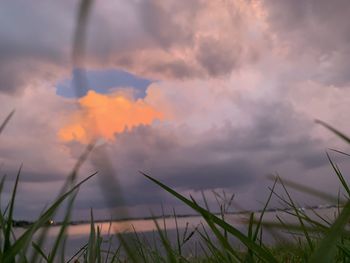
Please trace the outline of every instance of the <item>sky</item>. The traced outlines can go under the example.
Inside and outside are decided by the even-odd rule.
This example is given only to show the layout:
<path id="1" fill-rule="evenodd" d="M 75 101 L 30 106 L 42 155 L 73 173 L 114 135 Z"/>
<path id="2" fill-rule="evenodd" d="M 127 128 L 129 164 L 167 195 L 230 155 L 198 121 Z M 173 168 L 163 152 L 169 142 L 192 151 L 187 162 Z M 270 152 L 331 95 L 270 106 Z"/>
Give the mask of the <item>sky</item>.
<path id="1" fill-rule="evenodd" d="M 267 197 L 270 173 L 325 191 L 338 191 L 339 185 L 333 174 L 325 153 L 331 147 L 345 152 L 350 148 L 326 129 L 315 123 L 315 118 L 324 121 L 350 135 L 348 108 L 350 104 L 350 19 L 350 4 L 348 0 L 193 0 L 189 1 L 169 0 L 146 0 L 94 1 L 87 24 L 84 64 L 77 67 L 72 65 L 72 51 L 79 1 L 63 0 L 6 0 L 0 2 L 0 120 L 5 118 L 15 108 L 15 114 L 0 137 L 0 153 L 1 173 L 7 175 L 3 197 L 8 198 L 19 167 L 23 164 L 15 213 L 17 218 L 33 219 L 55 197 L 80 156 L 91 140 L 97 139 L 96 147 L 80 170 L 79 179 L 84 178 L 97 171 L 98 175 L 81 187 L 75 207 L 74 219 L 88 219 L 89 211 L 92 207 L 97 218 L 109 218 L 112 210 L 115 216 L 144 216 L 164 205 L 166 209 L 174 207 L 181 213 L 189 213 L 180 203 L 142 176 L 139 171 L 146 172 L 183 194 L 197 198 L 204 192 L 211 204 L 215 203 L 213 191 L 235 193 L 235 202 L 245 209 L 259 209 Z M 350 167 L 345 156 L 329 152 L 346 174 Z M 77 78 L 82 73 L 86 75 L 85 92 L 77 93 L 73 89 Z M 311 205 L 322 201 L 297 193 L 293 193 L 301 205 Z"/>

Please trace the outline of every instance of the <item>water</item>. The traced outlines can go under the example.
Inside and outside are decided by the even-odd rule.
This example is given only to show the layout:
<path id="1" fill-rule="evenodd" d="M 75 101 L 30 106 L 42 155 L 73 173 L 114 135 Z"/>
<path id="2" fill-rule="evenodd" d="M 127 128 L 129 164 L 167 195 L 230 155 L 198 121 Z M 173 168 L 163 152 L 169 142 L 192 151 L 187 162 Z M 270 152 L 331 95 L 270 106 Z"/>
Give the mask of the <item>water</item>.
<path id="1" fill-rule="evenodd" d="M 133 234 L 135 231 L 153 244 L 154 236 L 157 236 L 159 243 L 159 237 L 155 234 L 157 230 L 154 221 L 150 219 L 142 219 L 138 220 L 129 220 L 118 222 L 108 223 L 110 222 L 100 223 L 96 223 L 95 226 L 100 228 L 102 235 L 106 240 L 110 233 L 128 233 Z M 86 244 L 89 238 L 91 224 L 80 224 L 78 225 L 72 225 L 68 227 L 68 237 L 66 249 L 67 258 L 70 258 Z M 187 233 L 189 233 L 197 227 L 201 228 L 206 225 L 203 219 L 197 216 L 191 217 L 183 217 L 177 218 L 177 223 L 181 238 L 187 225 L 188 229 Z M 234 215 L 226 215 L 226 221 L 241 231 L 246 233 L 247 227 L 246 225 L 249 217 L 249 214 L 236 214 Z M 176 224 L 174 218 L 167 218 L 163 219 L 156 219 L 161 229 L 164 229 L 164 222 L 166 227 L 169 240 L 175 244 L 176 240 Z M 280 211 L 278 212 L 269 212 L 264 215 L 264 220 L 273 223 L 277 223 L 276 216 L 277 215 L 281 217 L 288 223 L 297 223 L 296 218 L 285 213 L 285 212 Z M 49 252 L 57 235 L 58 235 L 60 226 L 51 226 L 49 228 L 47 241 L 44 246 L 44 251 Z M 321 209 L 316 211 L 323 217 L 330 221 L 334 220 L 335 213 L 337 212 L 337 208 L 330 208 L 328 209 Z M 275 242 L 276 232 L 264 231 L 264 242 L 272 244 Z M 282 230 L 279 230 L 278 236 L 282 237 L 286 239 L 292 238 Z M 320 221 L 312 211 L 306 211 L 306 213 L 314 219 Z M 15 228 L 15 235 L 20 235 L 25 229 L 19 228 Z M 114 249 L 119 245 L 116 238 L 114 240 Z M 197 240 L 199 239 L 199 235 L 194 235 L 192 239 Z M 259 213 L 256 213 L 255 219 L 259 217 Z"/>

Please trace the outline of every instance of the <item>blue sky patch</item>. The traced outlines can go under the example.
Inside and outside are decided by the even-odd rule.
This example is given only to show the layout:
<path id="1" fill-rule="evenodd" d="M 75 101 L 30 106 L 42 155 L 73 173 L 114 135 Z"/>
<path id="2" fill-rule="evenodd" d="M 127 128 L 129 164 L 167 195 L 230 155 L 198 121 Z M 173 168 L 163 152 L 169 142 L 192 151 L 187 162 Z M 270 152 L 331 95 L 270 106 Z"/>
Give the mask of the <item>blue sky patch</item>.
<path id="1" fill-rule="evenodd" d="M 143 78 L 132 74 L 122 70 L 108 69 L 110 70 L 87 70 L 75 69 L 70 79 L 66 79 L 59 82 L 56 86 L 56 94 L 63 97 L 70 98 L 82 97 L 82 96 L 86 95 L 87 91 L 93 90 L 99 93 L 105 94 L 111 92 L 111 90 L 121 89 L 127 87 L 135 89 L 135 98 L 144 98 L 146 94 L 146 89 L 153 81 L 149 79 Z M 81 87 L 78 91 L 75 88 L 75 83 L 80 83 L 76 86 Z"/>

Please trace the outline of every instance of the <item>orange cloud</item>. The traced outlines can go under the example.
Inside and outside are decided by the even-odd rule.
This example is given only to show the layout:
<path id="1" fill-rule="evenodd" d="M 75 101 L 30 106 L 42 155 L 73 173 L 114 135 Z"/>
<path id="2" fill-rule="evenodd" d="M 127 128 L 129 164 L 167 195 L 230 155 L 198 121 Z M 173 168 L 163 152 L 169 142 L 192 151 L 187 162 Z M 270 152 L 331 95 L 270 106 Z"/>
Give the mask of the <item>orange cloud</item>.
<path id="1" fill-rule="evenodd" d="M 108 94 L 99 94 L 93 91 L 89 91 L 85 97 L 80 98 L 78 102 L 81 108 L 71 116 L 70 123 L 61 129 L 58 134 L 59 138 L 64 141 L 71 141 L 75 140 L 84 143 L 88 143 L 91 139 L 101 137 L 108 140 L 113 140 L 116 133 L 122 132 L 127 128 L 131 129 L 132 128 L 142 124 L 150 124 L 156 119 L 163 119 L 163 114 L 155 109 L 144 101 L 140 99 L 135 101 L 120 93 Z"/>

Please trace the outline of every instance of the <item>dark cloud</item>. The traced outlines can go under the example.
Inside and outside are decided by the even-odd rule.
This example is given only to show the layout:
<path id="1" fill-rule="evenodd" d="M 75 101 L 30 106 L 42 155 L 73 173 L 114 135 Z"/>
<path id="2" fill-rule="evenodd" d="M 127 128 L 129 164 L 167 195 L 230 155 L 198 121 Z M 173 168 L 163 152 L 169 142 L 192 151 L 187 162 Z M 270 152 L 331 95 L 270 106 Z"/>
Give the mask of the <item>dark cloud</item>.
<path id="1" fill-rule="evenodd" d="M 206 70 L 210 76 L 218 76 L 231 73 L 233 69 L 239 66 L 239 63 L 241 59 L 243 48 L 238 44 L 234 44 L 226 45 L 229 44 L 225 41 L 220 41 L 217 39 L 208 37 L 202 39 L 199 44 L 199 47 L 197 52 L 196 57 L 201 66 Z M 231 41 L 234 43 L 234 40 Z"/>
<path id="2" fill-rule="evenodd" d="M 245 63 L 250 63 L 259 55 L 258 41 L 250 36 L 249 18 L 234 5 L 235 12 L 229 12 L 223 4 L 200 1 L 181 2 L 171 0 L 165 1 L 153 0 L 149 1 L 121 1 L 117 6 L 113 1 L 101 2 L 95 1 L 88 25 L 86 61 L 88 68 L 122 68 L 142 76 L 177 79 L 202 77 L 207 76 L 215 77 L 227 74 Z M 0 27 L 0 90 L 9 94 L 15 94 L 34 80 L 46 78 L 51 74 L 53 82 L 69 77 L 72 45 L 78 2 L 74 1 L 42 1 L 38 2 L 19 0 L 1 2 L 0 7 L 1 22 Z M 218 31 L 216 36 L 212 36 L 213 31 Z M 177 56 L 186 51 L 186 56 Z M 213 26 L 206 26 L 207 22 Z M 216 23 L 219 18 L 221 23 Z"/>
<path id="3" fill-rule="evenodd" d="M 37 2 L 29 1 L 18 0 L 14 1 L 5 1 L 0 4 L 0 15 L 1 19 L 0 26 L 0 91 L 10 94 L 14 94 L 21 91 L 22 89 L 34 80 L 50 79 L 50 75 L 54 76 L 51 80 L 55 80 L 59 71 L 63 71 L 67 63 L 67 55 L 70 50 L 71 40 L 71 30 L 73 23 L 75 4 L 65 1 L 60 4 L 54 1 L 41 1 Z"/>
<path id="4" fill-rule="evenodd" d="M 258 60 L 271 44 L 266 32 L 252 23 L 248 13 L 235 1 L 220 3 L 201 1 L 180 2 L 171 0 L 165 1 L 152 0 L 136 2 L 122 1 L 118 6 L 109 1 L 105 3 L 95 2 L 88 26 L 87 56 L 88 66 L 100 68 L 105 66 L 120 67 L 144 76 L 179 79 L 208 76 L 215 77 L 224 75 Z M 9 94 L 13 94 L 22 89 L 32 80 L 45 78 L 51 74 L 53 82 L 64 74 L 67 78 L 76 16 L 77 2 L 67 1 L 40 1 L 39 8 L 30 1 L 16 0 L 1 2 L 0 45 L 0 90 Z M 350 38 L 348 17 L 350 13 L 349 5 L 346 0 L 328 1 L 283 1 L 265 0 L 262 7 L 267 9 L 269 30 L 277 33 L 280 42 L 289 47 L 291 60 L 299 60 L 303 67 L 309 67 L 303 74 L 308 78 L 316 78 L 325 83 L 333 85 L 345 85 L 349 82 L 348 73 L 349 63 L 347 59 L 350 49 L 347 44 Z M 179 57 L 177 55 L 185 52 L 187 56 Z M 59 75 L 51 71 L 62 71 Z"/>
<path id="5" fill-rule="evenodd" d="M 21 173 L 21 177 L 20 178 L 21 182 L 31 182 L 35 183 L 50 182 L 57 182 L 62 183 L 64 178 L 69 175 L 64 175 L 60 174 L 60 172 L 54 171 L 50 172 L 45 170 L 46 171 L 40 171 L 36 170 L 32 171 L 28 170 L 24 165 L 24 167 Z M 1 170 L 1 174 L 6 176 L 7 180 L 10 181 L 14 181 L 16 177 L 19 170 L 20 164 L 19 164 L 17 168 L 15 167 L 6 167 L 6 166 Z"/>
<path id="6" fill-rule="evenodd" d="M 260 187 L 250 198 L 258 197 L 267 190 L 262 182 L 264 175 L 277 171 L 295 180 L 309 178 L 307 174 L 320 171 L 328 162 L 323 153 L 328 136 L 323 140 L 313 134 L 314 125 L 305 108 L 322 116 L 340 116 L 339 100 L 346 97 L 347 93 L 333 89 L 331 94 L 321 97 L 320 92 L 330 88 L 319 83 L 343 86 L 349 83 L 349 4 L 347 0 L 272 1 L 266 0 L 262 2 L 267 11 L 267 29 L 262 29 L 250 14 L 249 3 L 238 9 L 240 3 L 249 1 L 146 1 L 95 2 L 88 33 L 87 54 L 88 68 L 123 68 L 142 76 L 156 76 L 162 79 L 180 79 L 167 94 L 154 95 L 166 109 L 177 105 L 176 120 L 147 126 L 141 126 L 117 135 L 115 141 L 105 146 L 109 162 L 115 169 L 102 169 L 104 156 L 92 155 L 83 174 L 97 170 L 101 178 L 86 185 L 77 204 L 80 209 L 127 205 L 151 205 L 174 200 L 158 187 L 144 178 L 138 171 L 142 170 L 184 193 L 221 188 L 249 195 L 256 184 Z M 15 175 L 20 162 L 24 162 L 23 180 L 28 187 L 21 200 L 31 195 L 29 188 L 44 186 L 43 192 L 51 193 L 72 167 L 84 148 L 76 143 L 63 145 L 57 141 L 57 133 L 62 123 L 55 114 L 72 114 L 73 103 L 58 101 L 54 91 L 41 93 L 35 88 L 39 79 L 41 85 L 54 87 L 58 80 L 69 78 L 71 45 L 75 21 L 76 1 L 39 1 L 13 0 L 0 3 L 0 92 L 11 94 L 22 92 L 30 99 L 24 102 L 19 121 L 3 133 L 0 153 L 6 174 Z M 229 84 L 206 87 L 204 82 L 189 84 L 182 89 L 174 89 L 190 78 L 223 77 Z M 312 89 L 311 93 L 292 93 L 294 89 Z M 41 198 L 36 198 L 25 212 L 31 210 Z M 125 204 L 116 197 L 123 193 Z M 318 179 L 316 183 L 324 187 L 325 181 Z M 23 90 L 25 86 L 31 86 L 26 94 Z M 234 3 L 229 9 L 223 3 Z M 305 84 L 310 79 L 315 87 Z M 34 187 L 31 182 L 44 182 Z M 243 77 L 237 79 L 232 70 Z M 322 109 L 334 115 L 322 114 Z M 256 84 L 253 79 L 261 73 Z M 3 98 L 2 108 L 8 102 Z M 346 111 L 341 118 L 347 120 Z"/>
<path id="7" fill-rule="evenodd" d="M 196 16 L 197 13 L 201 7 L 200 1 L 196 0 L 189 3 L 176 1 L 165 1 L 154 0 L 150 1 L 141 1 L 138 7 L 140 18 L 145 30 L 157 44 L 166 49 L 174 45 L 183 44 L 187 45 L 193 41 L 194 29 L 191 24 L 183 23 L 183 19 L 191 19 Z"/>
<path id="8" fill-rule="evenodd" d="M 261 105 L 253 119 L 254 126 L 249 128 L 238 128 L 228 124 L 208 130 L 195 136 L 188 130 L 181 128 L 166 129 L 154 126 L 141 126 L 117 135 L 115 143 L 107 146 L 108 155 L 117 173 L 118 179 L 118 187 L 122 187 L 121 191 L 124 193 L 126 204 L 131 205 L 144 205 L 157 203 L 161 200 L 171 203 L 164 191 L 140 175 L 138 171 L 143 171 L 172 187 L 181 191 L 192 191 L 216 189 L 229 189 L 233 192 L 239 192 L 242 188 L 253 185 L 266 175 L 277 171 L 283 173 L 287 171 L 291 174 L 295 172 L 317 169 L 326 165 L 328 161 L 324 157 L 324 146 L 320 140 L 314 139 L 305 132 L 312 129 L 312 124 L 297 114 L 289 107 L 276 104 Z M 110 191 L 110 196 L 116 195 L 116 188 L 110 188 L 105 184 L 111 184 L 108 178 L 115 175 L 104 174 L 102 169 L 100 176 L 107 178 L 101 186 L 101 191 Z M 102 203 L 98 205 L 96 199 L 93 203 L 100 207 L 106 207 Z"/>
<path id="9" fill-rule="evenodd" d="M 25 75 L 22 70 L 18 68 L 18 65 L 14 65 L 14 66 L 10 64 L 10 61 L 6 61 L 8 62 L 4 65 L 0 65 L 0 91 L 9 94 L 15 94 L 17 91 L 22 89 L 27 83 L 26 84 L 27 79 Z"/>
<path id="10" fill-rule="evenodd" d="M 201 75 L 200 71 L 196 68 L 195 68 L 190 65 L 186 62 L 186 61 L 178 59 L 180 60 L 175 60 L 167 62 L 155 63 L 150 64 L 148 68 L 155 72 L 156 72 L 160 75 L 171 79 L 187 79 L 195 76 L 199 76 Z"/>

